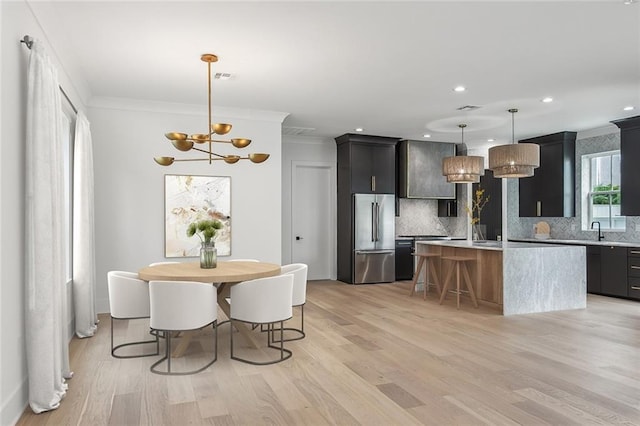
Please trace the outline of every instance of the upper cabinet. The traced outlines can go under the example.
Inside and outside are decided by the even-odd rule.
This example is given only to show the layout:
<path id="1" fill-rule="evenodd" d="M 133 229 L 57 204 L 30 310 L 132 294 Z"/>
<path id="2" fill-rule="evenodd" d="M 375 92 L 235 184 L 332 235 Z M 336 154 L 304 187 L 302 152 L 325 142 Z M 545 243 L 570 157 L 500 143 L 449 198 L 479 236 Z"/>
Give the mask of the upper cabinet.
<path id="1" fill-rule="evenodd" d="M 442 175 L 442 165 L 444 157 L 455 156 L 455 144 L 447 143 L 423 141 L 404 140 L 399 143 L 399 171 L 398 176 L 399 196 L 405 198 L 440 199 L 456 199 L 456 188 L 454 183 L 448 183 L 446 177 Z"/>
<path id="2" fill-rule="evenodd" d="M 533 177 L 519 179 L 519 217 L 575 217 L 575 146 L 576 132 L 560 132 L 554 134 L 518 141 L 524 143 L 535 143 L 540 145 L 540 167 L 535 170 Z"/>
<path id="3" fill-rule="evenodd" d="M 398 138 L 352 134 L 345 134 L 335 139 L 337 144 L 338 176 L 338 189 L 350 193 L 381 193 L 394 194 L 396 189 L 396 158 L 395 151 Z"/>
<path id="4" fill-rule="evenodd" d="M 637 161 L 640 160 L 640 116 L 630 118 L 618 120 L 612 122 L 621 129 L 620 132 L 621 183 L 620 181 L 621 201 L 621 216 L 640 216 L 640 184 L 640 168 Z"/>

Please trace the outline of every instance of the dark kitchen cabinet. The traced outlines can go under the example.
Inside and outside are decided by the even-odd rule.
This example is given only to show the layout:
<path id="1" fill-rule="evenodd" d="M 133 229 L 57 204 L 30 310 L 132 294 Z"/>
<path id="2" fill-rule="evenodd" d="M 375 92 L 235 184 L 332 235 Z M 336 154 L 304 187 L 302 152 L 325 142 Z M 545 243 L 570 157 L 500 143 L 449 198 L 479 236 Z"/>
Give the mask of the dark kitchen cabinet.
<path id="1" fill-rule="evenodd" d="M 413 239 L 397 239 L 395 242 L 395 267 L 396 281 L 405 280 L 412 280 L 414 273 Z"/>
<path id="2" fill-rule="evenodd" d="M 355 134 L 345 134 L 335 139 L 337 147 L 337 279 L 344 282 L 352 282 L 353 261 L 353 211 L 352 202 L 354 193 L 379 193 L 394 194 L 396 190 L 396 145 L 400 138 L 396 138 Z"/>
<path id="3" fill-rule="evenodd" d="M 618 120 L 612 122 L 620 128 L 620 145 L 621 161 L 620 165 L 621 179 L 620 189 L 621 193 L 621 216 L 640 216 L 640 184 L 640 167 L 638 167 L 638 161 L 640 158 L 640 115 L 626 119 Z"/>
<path id="4" fill-rule="evenodd" d="M 601 280 L 600 284 L 601 288 L 600 294 L 606 295 L 628 297 L 627 268 L 627 247 L 605 246 L 601 246 Z"/>
<path id="5" fill-rule="evenodd" d="M 575 146 L 576 132 L 560 132 L 554 134 L 518 141 L 524 143 L 535 143 L 540 145 L 540 167 L 536 168 L 533 177 L 519 179 L 519 217 L 575 217 Z"/>
<path id="6" fill-rule="evenodd" d="M 396 190 L 396 150 L 395 146 L 400 138 L 393 138 L 363 135 L 347 134 L 336 138 L 338 149 L 338 188 L 348 188 L 349 193 L 389 193 L 394 194 Z"/>
<path id="7" fill-rule="evenodd" d="M 439 199 L 438 202 L 438 217 L 457 217 L 458 211 L 457 200 Z"/>
<path id="8" fill-rule="evenodd" d="M 601 293 L 601 246 L 586 246 L 586 264 L 587 286 L 587 292 L 599 294 Z"/>
<path id="9" fill-rule="evenodd" d="M 480 182 L 472 184 L 472 188 L 473 192 L 472 196 L 475 200 L 475 192 L 480 188 L 485 189 L 484 196 L 490 198 L 483 208 L 480 217 L 480 224 L 486 225 L 486 234 L 485 238 L 489 240 L 496 240 L 498 235 L 502 234 L 502 179 L 494 178 L 492 170 L 486 169 L 484 175 L 480 177 Z"/>
<path id="10" fill-rule="evenodd" d="M 640 248 L 628 248 L 627 252 L 628 254 L 628 297 L 635 299 L 640 299 Z"/>

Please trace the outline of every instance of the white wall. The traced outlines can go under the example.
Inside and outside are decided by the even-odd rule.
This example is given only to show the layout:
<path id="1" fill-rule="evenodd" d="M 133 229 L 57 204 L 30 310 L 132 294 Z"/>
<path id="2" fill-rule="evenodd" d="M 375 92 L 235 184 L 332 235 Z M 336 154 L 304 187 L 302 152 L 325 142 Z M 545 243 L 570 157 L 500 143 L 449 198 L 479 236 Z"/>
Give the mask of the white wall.
<path id="1" fill-rule="evenodd" d="M 292 255 L 291 251 L 292 245 L 291 225 L 292 221 L 291 212 L 291 202 L 292 184 L 291 180 L 292 170 L 292 162 L 297 161 L 303 161 L 324 162 L 337 165 L 336 148 L 336 144 L 334 139 L 302 136 L 284 136 L 282 139 L 282 191 L 282 257 L 283 263 L 292 263 Z M 337 252 L 337 247 L 333 247 L 334 253 Z M 335 264 L 332 270 L 336 271 L 337 267 Z M 337 259 L 332 260 L 337 264 Z"/>
<path id="2" fill-rule="evenodd" d="M 26 85 L 29 51 L 20 41 L 27 34 L 44 42 L 47 53 L 57 66 L 60 83 L 77 107 L 82 109 L 84 104 L 78 95 L 77 86 L 84 87 L 81 78 L 70 78 L 61 60 L 56 55 L 56 49 L 46 43 L 47 38 L 24 1 L 0 2 L 0 50 L 2 59 L 0 63 L 0 132 L 1 137 L 0 150 L 0 233 L 0 320 L 1 325 L 0 332 L 0 425 L 13 424 L 20 416 L 27 403 L 27 395 L 24 317 L 24 204 L 24 182 L 26 107 Z"/>
<path id="3" fill-rule="evenodd" d="M 244 160 L 232 165 L 217 161 L 210 165 L 206 162 L 178 162 L 168 167 L 159 166 L 153 161 L 153 156 L 200 157 L 200 153 L 182 153 L 176 150 L 164 136 L 166 132 L 204 133 L 206 129 L 206 105 L 195 106 L 114 102 L 110 100 L 92 100 L 89 115 L 94 146 L 97 280 L 97 308 L 99 312 L 108 312 L 106 277 L 108 270 L 122 270 L 135 271 L 151 262 L 164 259 L 164 174 L 187 174 L 231 177 L 232 258 L 254 258 L 280 264 L 282 250 L 281 223 L 281 169 L 282 165 L 281 124 L 286 114 L 254 111 L 246 112 L 220 109 L 214 106 L 214 121 L 232 123 L 233 129 L 226 137 L 245 137 L 253 140 L 252 144 L 241 151 L 222 144 L 217 152 L 233 153 L 265 152 L 272 155 L 265 163 L 257 164 Z M 235 116 L 215 115 L 217 111 L 231 111 Z"/>

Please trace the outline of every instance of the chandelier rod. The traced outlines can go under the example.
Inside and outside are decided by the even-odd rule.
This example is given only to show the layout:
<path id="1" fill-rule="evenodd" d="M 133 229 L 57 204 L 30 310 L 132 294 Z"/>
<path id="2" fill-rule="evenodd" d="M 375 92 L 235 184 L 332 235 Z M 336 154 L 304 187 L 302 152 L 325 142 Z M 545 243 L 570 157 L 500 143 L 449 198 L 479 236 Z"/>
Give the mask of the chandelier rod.
<path id="1" fill-rule="evenodd" d="M 211 61 L 207 61 L 208 81 L 208 123 L 209 143 L 208 141 L 209 149 L 209 164 L 213 160 L 212 155 L 213 148 L 212 145 L 212 139 L 211 137 L 213 130 L 211 127 L 212 121 L 212 96 L 211 73 Z"/>

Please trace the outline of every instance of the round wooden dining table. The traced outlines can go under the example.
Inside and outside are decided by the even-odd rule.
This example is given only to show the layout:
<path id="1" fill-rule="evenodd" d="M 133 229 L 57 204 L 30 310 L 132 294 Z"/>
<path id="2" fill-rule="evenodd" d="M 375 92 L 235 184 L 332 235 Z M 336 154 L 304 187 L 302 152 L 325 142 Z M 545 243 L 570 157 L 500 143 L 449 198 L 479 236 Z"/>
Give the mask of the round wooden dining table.
<path id="1" fill-rule="evenodd" d="M 254 279 L 275 276 L 280 274 L 281 268 L 278 264 L 263 262 L 241 261 L 218 261 L 216 268 L 208 269 L 202 269 L 199 262 L 183 262 L 160 264 L 141 268 L 138 272 L 139 278 L 146 281 L 193 281 L 216 284 L 218 296 L 217 300 L 220 307 L 225 314 L 230 318 L 230 305 L 227 300 L 230 295 L 231 286 L 240 282 Z M 234 326 L 251 347 L 257 347 L 251 329 L 241 322 L 235 322 Z M 180 343 L 173 352 L 172 357 L 180 357 L 187 348 L 191 338 L 190 334 L 186 333 Z"/>

